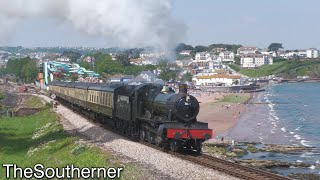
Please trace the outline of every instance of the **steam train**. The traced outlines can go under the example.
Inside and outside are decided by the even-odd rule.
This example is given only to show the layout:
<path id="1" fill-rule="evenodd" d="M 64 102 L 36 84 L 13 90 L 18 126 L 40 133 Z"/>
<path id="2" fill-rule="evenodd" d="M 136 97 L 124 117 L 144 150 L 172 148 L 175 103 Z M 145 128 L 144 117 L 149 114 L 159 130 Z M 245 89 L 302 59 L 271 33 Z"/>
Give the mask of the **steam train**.
<path id="1" fill-rule="evenodd" d="M 162 147 L 171 149 L 172 151 L 191 150 L 201 153 L 202 143 L 206 140 L 212 138 L 212 130 L 208 128 L 208 123 L 198 122 L 196 118 L 199 112 L 199 103 L 196 98 L 187 94 L 187 86 L 183 84 L 179 86 L 179 93 L 175 93 L 171 88 L 157 84 L 153 84 L 149 83 L 136 86 L 119 83 L 101 84 L 79 83 L 53 82 L 49 86 L 49 91 L 55 98 L 73 109 L 101 122 L 111 124 L 114 129 L 124 134 L 134 137 L 138 137 L 142 141 L 147 141 Z"/>

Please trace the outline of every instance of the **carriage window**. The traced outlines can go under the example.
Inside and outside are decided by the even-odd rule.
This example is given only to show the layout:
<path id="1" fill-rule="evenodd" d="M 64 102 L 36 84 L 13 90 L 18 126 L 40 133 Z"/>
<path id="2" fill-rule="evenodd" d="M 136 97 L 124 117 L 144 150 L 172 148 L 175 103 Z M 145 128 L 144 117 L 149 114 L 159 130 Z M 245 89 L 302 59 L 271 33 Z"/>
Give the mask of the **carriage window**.
<path id="1" fill-rule="evenodd" d="M 109 108 L 110 99 L 109 98 L 109 93 L 107 93 L 106 96 L 106 104 Z"/>
<path id="2" fill-rule="evenodd" d="M 112 100 L 113 96 L 110 92 L 109 97 L 109 106 L 112 107 L 113 103 L 113 98 Z"/>
<path id="3" fill-rule="evenodd" d="M 96 103 L 99 104 L 99 92 L 96 92 Z"/>
<path id="4" fill-rule="evenodd" d="M 123 101 L 124 102 L 129 103 L 129 97 L 127 96 L 123 96 L 119 95 L 118 98 L 118 102 Z"/>
<path id="5" fill-rule="evenodd" d="M 112 94 L 109 94 L 109 106 L 112 107 Z"/>

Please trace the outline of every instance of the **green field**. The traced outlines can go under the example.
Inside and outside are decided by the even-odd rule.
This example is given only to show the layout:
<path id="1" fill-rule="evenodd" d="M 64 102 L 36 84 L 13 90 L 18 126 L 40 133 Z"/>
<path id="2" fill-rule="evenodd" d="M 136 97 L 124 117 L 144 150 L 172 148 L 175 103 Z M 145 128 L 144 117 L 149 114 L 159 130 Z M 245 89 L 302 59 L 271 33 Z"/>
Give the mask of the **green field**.
<path id="1" fill-rule="evenodd" d="M 308 60 L 301 61 L 299 60 L 285 60 L 287 61 L 275 62 L 274 64 L 270 65 L 263 65 L 256 69 L 241 69 L 240 66 L 234 64 L 230 64 L 229 66 L 236 71 L 249 77 L 261 77 L 271 75 L 278 75 L 287 78 L 296 78 L 296 76 L 303 76 L 307 75 L 311 77 L 320 77 L 320 61 Z"/>
<path id="2" fill-rule="evenodd" d="M 232 95 L 228 95 L 224 96 L 224 97 L 221 101 L 221 102 L 236 103 L 244 103 L 250 100 L 251 99 L 251 95 L 249 94 L 235 95 L 237 94 L 230 94 Z"/>
<path id="3" fill-rule="evenodd" d="M 65 132 L 56 115 L 49 108 L 35 115 L 27 117 L 20 117 L 0 119 L 0 158 L 1 164 L 6 163 L 14 163 L 21 167 L 32 167 L 36 164 L 40 163 L 47 167 L 64 167 L 72 164 L 78 167 L 124 167 L 123 175 L 121 179 L 140 179 L 142 175 L 135 167 L 129 164 L 122 164 L 110 154 L 103 152 L 98 148 L 79 141 L 79 138 L 71 135 Z M 0 167 L 0 178 L 4 179 L 5 168 Z"/>

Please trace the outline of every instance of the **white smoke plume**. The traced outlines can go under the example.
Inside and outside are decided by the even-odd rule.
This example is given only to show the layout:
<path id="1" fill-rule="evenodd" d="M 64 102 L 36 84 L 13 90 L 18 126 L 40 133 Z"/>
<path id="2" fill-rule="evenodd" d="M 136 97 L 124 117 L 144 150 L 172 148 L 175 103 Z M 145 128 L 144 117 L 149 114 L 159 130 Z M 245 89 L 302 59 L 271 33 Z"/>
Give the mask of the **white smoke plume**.
<path id="1" fill-rule="evenodd" d="M 41 17 L 50 17 L 69 22 L 79 31 L 92 35 L 97 35 L 102 36 L 107 39 L 112 39 L 117 41 L 122 47 L 130 47 L 153 46 L 162 50 L 167 50 L 174 47 L 185 35 L 185 26 L 181 23 L 171 17 L 171 0 L 0 0 L 0 33 L 7 31 L 18 21 L 24 18 Z"/>

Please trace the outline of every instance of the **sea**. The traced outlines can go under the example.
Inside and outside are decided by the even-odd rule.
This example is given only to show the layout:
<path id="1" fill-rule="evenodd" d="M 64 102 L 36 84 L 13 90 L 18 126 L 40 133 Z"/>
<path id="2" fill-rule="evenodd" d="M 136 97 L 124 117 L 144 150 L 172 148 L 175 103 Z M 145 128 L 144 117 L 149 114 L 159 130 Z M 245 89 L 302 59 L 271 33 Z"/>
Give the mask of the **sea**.
<path id="1" fill-rule="evenodd" d="M 236 141 L 258 142 L 263 144 L 282 144 L 299 145 L 307 147 L 315 147 L 311 150 L 297 153 L 278 153 L 262 152 L 250 154 L 243 157 L 245 159 L 255 159 L 274 160 L 307 163 L 311 166 L 304 168 L 282 168 L 276 169 L 280 174 L 287 175 L 291 173 L 313 173 L 320 174 L 320 83 L 303 83 L 271 83 L 264 92 L 255 93 L 251 102 L 255 104 L 248 104 L 246 110 L 247 112 L 242 115 L 235 126 L 224 136 L 228 139 L 232 139 Z"/>

